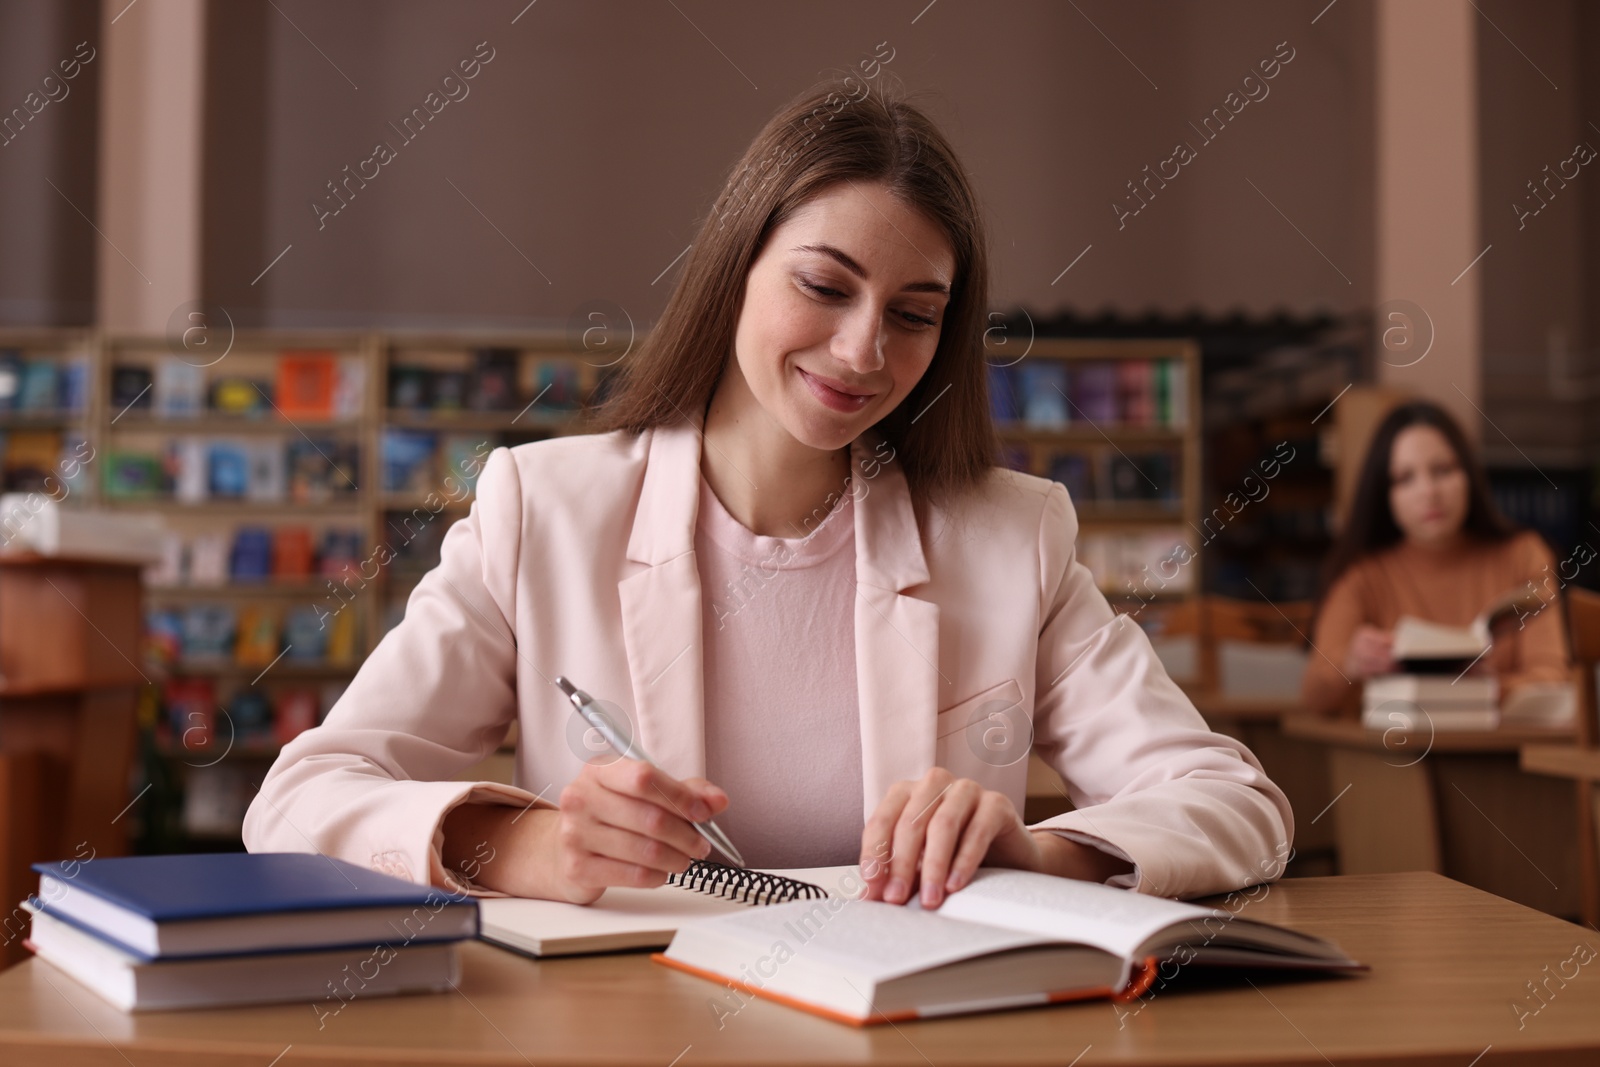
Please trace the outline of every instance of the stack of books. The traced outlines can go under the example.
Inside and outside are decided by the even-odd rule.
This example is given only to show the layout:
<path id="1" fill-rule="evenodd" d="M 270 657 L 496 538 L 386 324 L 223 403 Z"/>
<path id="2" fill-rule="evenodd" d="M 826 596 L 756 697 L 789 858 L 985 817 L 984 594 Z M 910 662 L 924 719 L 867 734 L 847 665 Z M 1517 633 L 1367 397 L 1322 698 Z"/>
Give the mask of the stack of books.
<path id="1" fill-rule="evenodd" d="M 39 894 L 23 904 L 32 916 L 27 946 L 41 958 L 125 1011 L 189 1008 L 299 1000 L 326 1004 L 331 1012 L 356 997 L 451 989 L 459 977 L 458 942 L 477 936 L 477 902 L 315 854 L 225 854 L 107 858 L 34 865 L 41 877 Z"/>
<path id="2" fill-rule="evenodd" d="M 1498 679 L 1484 670 L 1473 671 L 1493 645 L 1493 628 L 1503 621 L 1522 618 L 1544 607 L 1535 594 L 1518 589 L 1495 601 L 1467 627 L 1454 627 L 1407 616 L 1399 618 L 1393 632 L 1392 655 L 1400 668 L 1398 673 L 1369 677 L 1363 687 L 1363 724 L 1370 729 L 1452 730 L 1495 729 L 1501 722 L 1501 694 Z"/>

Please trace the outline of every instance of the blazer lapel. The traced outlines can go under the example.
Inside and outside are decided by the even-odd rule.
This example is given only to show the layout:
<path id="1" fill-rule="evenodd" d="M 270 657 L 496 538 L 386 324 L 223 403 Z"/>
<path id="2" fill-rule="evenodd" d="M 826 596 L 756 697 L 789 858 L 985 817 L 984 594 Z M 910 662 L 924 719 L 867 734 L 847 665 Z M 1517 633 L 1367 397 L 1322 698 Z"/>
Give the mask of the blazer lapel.
<path id="1" fill-rule="evenodd" d="M 631 678 L 636 736 L 645 751 L 667 772 L 677 778 L 704 776 L 704 698 L 701 588 L 693 545 L 699 498 L 701 424 L 694 422 L 646 431 L 651 434 L 642 489 L 628 547 L 628 559 L 646 566 L 618 583 L 625 648 Z"/>
<path id="2" fill-rule="evenodd" d="M 904 593 L 931 579 L 905 478 L 891 456 L 885 463 L 865 435 L 851 445 L 855 516 L 856 588 L 854 624 L 859 717 L 863 759 L 863 818 L 869 817 L 894 781 L 919 778 L 935 762 L 935 716 L 949 684 L 939 670 L 939 606 Z M 705 774 L 704 695 L 701 586 L 693 545 L 699 498 L 701 426 L 698 420 L 652 430 L 640 499 L 628 545 L 628 559 L 646 567 L 618 583 L 625 648 L 631 678 L 636 736 L 644 749 L 669 773 L 679 778 Z"/>
<path id="3" fill-rule="evenodd" d="M 908 486 L 891 452 L 887 461 L 869 449 L 868 434 L 852 443 L 852 476 L 855 483 L 856 594 L 854 619 L 858 700 L 863 760 L 863 818 L 869 818 L 893 782 L 918 778 L 935 763 L 935 719 L 946 682 L 939 670 L 939 605 L 904 593 L 930 580 Z"/>

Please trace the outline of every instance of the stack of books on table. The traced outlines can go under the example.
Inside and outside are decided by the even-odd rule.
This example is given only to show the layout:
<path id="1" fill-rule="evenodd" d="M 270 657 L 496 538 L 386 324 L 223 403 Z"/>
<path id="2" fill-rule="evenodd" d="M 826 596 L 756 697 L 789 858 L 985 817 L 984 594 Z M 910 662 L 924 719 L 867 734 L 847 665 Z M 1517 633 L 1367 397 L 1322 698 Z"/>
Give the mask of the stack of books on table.
<path id="1" fill-rule="evenodd" d="M 1367 679 L 1363 688 L 1363 724 L 1370 729 L 1402 728 L 1416 731 L 1494 729 L 1500 720 L 1498 679 L 1489 674 L 1468 672 L 1492 646 L 1488 616 L 1477 619 L 1467 628 L 1447 626 L 1407 616 L 1399 619 L 1393 633 L 1392 654 L 1402 671 Z"/>
<path id="2" fill-rule="evenodd" d="M 32 918 L 27 946 L 44 960 L 125 1011 L 187 1008 L 282 1001 L 326 1002 L 330 1011 L 357 997 L 450 989 L 459 977 L 458 942 L 477 936 L 477 902 L 318 854 L 224 854 L 107 858 L 34 865 L 41 877 L 39 895 L 23 903 Z"/>

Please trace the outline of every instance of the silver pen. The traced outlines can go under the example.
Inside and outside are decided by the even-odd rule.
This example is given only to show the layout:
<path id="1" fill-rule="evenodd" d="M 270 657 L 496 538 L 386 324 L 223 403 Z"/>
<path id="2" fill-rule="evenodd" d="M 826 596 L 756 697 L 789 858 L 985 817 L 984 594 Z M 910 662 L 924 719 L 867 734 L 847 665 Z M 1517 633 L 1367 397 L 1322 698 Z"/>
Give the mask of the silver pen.
<path id="1" fill-rule="evenodd" d="M 558 676 L 554 682 L 566 695 L 584 721 L 594 728 L 620 757 L 637 759 L 654 766 L 658 766 L 632 738 L 625 737 L 602 708 L 598 706 L 588 694 L 577 688 L 564 676 Z M 705 823 L 690 822 L 693 828 L 713 846 L 734 862 L 734 866 L 745 867 L 744 860 L 727 836 L 713 821 L 708 819 Z"/>

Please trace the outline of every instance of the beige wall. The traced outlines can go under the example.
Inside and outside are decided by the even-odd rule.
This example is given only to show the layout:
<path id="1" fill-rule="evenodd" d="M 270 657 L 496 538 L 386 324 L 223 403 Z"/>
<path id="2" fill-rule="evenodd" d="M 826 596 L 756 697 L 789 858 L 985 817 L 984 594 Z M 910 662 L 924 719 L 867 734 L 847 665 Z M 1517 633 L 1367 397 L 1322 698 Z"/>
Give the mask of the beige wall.
<path id="1" fill-rule="evenodd" d="M 208 294 L 246 320 L 278 325 L 560 325 L 584 300 L 613 299 L 644 324 L 659 312 L 673 274 L 651 284 L 685 248 L 735 157 L 781 101 L 829 68 L 850 68 L 885 40 L 896 50 L 890 71 L 922 91 L 973 172 L 991 217 L 996 307 L 1233 312 L 1348 311 L 1368 304 L 1371 292 L 1371 3 L 1344 0 L 1312 26 L 1315 10 L 1276 2 L 1177 4 L 1014 2 L 991 4 L 941 0 L 912 22 L 924 3 L 763 5 L 714 0 L 680 4 L 538 3 L 512 25 L 517 5 L 279 1 L 289 20 L 255 0 L 235 0 L 214 9 L 212 35 L 234 41 L 228 70 L 263 68 L 266 99 L 216 93 L 208 123 L 227 149 L 210 153 Z M 464 100 L 451 104 L 321 231 L 308 204 L 346 164 L 356 165 L 399 118 L 482 40 L 496 51 Z M 1210 145 L 1191 129 L 1285 40 L 1295 57 Z M 1132 178 L 1167 157 L 1179 138 L 1194 143 L 1199 157 L 1120 230 L 1111 205 Z M 293 247 L 256 287 L 248 283 L 280 250 Z M 1051 284 L 1087 245 L 1094 246 L 1065 277 Z"/>
<path id="2" fill-rule="evenodd" d="M 32 116 L 22 123 L 15 119 L 0 148 L 0 323 L 26 325 L 91 323 L 94 313 L 95 233 L 80 211 L 94 219 L 96 190 L 95 137 L 99 104 L 100 57 L 77 68 L 77 76 L 65 83 L 41 84 L 47 75 L 61 76 L 60 62 L 72 60 L 79 42 L 98 42 L 98 5 L 97 1 L 8 0 L 0 5 L 0 116 L 10 116 L 19 107 Z M 41 91 L 35 101 L 57 97 L 32 115 L 27 96 Z"/>
<path id="3" fill-rule="evenodd" d="M 1476 53 L 1479 16 L 1469 0 L 1378 0 L 1376 24 L 1376 295 L 1382 332 L 1397 329 L 1418 334 L 1393 351 L 1380 344 L 1375 367 L 1380 385 L 1433 398 L 1450 408 L 1474 436 L 1480 423 L 1480 282 L 1484 243 L 1480 238 Z M 1404 319 L 1390 321 L 1390 302 L 1405 302 Z"/>
<path id="4" fill-rule="evenodd" d="M 1570 463 L 1583 457 L 1597 440 L 1591 412 L 1600 394 L 1600 362 L 1593 357 L 1596 344 L 1595 272 L 1600 265 L 1600 161 L 1583 166 L 1571 182 L 1551 181 L 1547 206 L 1531 217 L 1519 217 L 1512 204 L 1538 205 L 1526 183 L 1543 181 L 1583 140 L 1600 150 L 1600 132 L 1587 123 L 1600 121 L 1600 80 L 1593 74 L 1594 42 L 1600 41 L 1600 6 L 1586 1 L 1529 4 L 1512 0 L 1480 0 L 1485 14 L 1504 35 L 1484 23 L 1479 36 L 1482 214 L 1483 243 L 1495 246 L 1483 261 L 1483 376 L 1486 412 L 1495 425 L 1485 429 L 1484 443 L 1490 454 L 1510 465 Z M 1551 350 L 1564 343 L 1571 359 L 1566 373 L 1558 374 Z"/>

